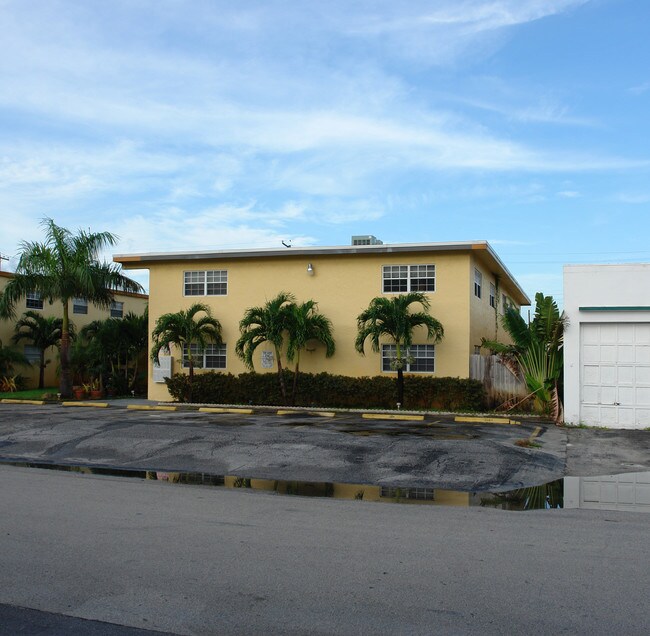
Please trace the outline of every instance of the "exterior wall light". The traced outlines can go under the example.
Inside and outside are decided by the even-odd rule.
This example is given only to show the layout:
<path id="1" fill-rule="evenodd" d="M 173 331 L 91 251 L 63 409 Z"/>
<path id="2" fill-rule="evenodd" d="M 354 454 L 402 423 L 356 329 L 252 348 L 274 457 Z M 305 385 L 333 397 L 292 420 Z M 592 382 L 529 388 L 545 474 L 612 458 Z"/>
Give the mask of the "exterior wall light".
<path id="1" fill-rule="evenodd" d="M 314 269 L 312 263 L 308 263 L 307 270 L 308 275 L 313 276 L 314 274 Z"/>

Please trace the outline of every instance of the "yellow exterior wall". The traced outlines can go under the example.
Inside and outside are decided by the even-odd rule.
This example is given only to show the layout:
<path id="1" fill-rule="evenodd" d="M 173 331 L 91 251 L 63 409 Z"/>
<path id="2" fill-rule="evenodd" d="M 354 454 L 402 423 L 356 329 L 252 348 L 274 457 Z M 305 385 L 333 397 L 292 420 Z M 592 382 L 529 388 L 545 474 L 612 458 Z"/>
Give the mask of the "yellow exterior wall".
<path id="1" fill-rule="evenodd" d="M 431 304 L 430 313 L 441 322 L 445 330 L 445 338 L 436 347 L 435 376 L 467 377 L 469 370 L 469 343 L 467 335 L 470 329 L 469 286 L 469 253 L 403 254 L 354 254 L 261 258 L 221 260 L 198 260 L 150 264 L 150 333 L 160 315 L 185 309 L 197 302 L 208 304 L 214 315 L 222 324 L 227 353 L 226 371 L 236 375 L 247 370 L 233 349 L 240 334 L 238 325 L 246 308 L 262 305 L 282 291 L 294 293 L 298 302 L 312 299 L 317 301 L 319 310 L 333 322 L 337 353 L 327 360 L 322 346 L 302 353 L 299 367 L 306 372 L 325 372 L 354 376 L 371 376 L 381 374 L 380 355 L 373 352 L 368 341 L 365 356 L 358 354 L 353 347 L 357 332 L 356 316 L 369 305 L 370 299 L 382 295 L 382 265 L 435 264 L 436 291 L 428 294 Z M 228 294 L 224 296 L 184 296 L 183 272 L 188 271 L 215 270 L 228 270 Z M 169 395 L 164 384 L 154 383 L 150 367 L 149 382 L 149 399 L 168 400 Z M 260 364 L 262 350 L 272 350 L 269 345 L 261 345 L 255 353 L 255 371 L 262 372 Z M 173 374 L 181 370 L 180 351 L 173 351 Z M 426 344 L 423 330 L 413 339 L 416 344 Z M 308 263 L 312 263 L 314 275 L 307 274 Z"/>
<path id="2" fill-rule="evenodd" d="M 471 324 L 469 335 L 470 339 L 469 346 L 470 353 L 474 353 L 475 347 L 480 345 L 482 338 L 508 343 L 512 340 L 504 330 L 501 321 L 504 310 L 502 299 L 504 292 L 509 299 L 517 296 L 512 287 L 507 281 L 494 274 L 485 260 L 481 258 L 480 253 L 473 255 L 470 271 L 471 284 L 469 292 L 470 296 Z M 480 300 L 474 293 L 474 272 L 476 268 L 482 273 L 482 294 Z M 490 306 L 490 283 L 496 286 L 496 308 Z M 487 350 L 482 350 L 482 354 L 487 354 Z"/>
<path id="3" fill-rule="evenodd" d="M 25 311 L 31 310 L 25 305 L 27 300 L 23 299 L 15 308 L 16 316 L 15 320 L 0 320 L 0 340 L 4 346 L 11 345 L 23 352 L 25 345 L 32 344 L 27 340 L 23 340 L 15 346 L 11 340 L 15 332 L 15 324 Z M 110 317 L 110 309 L 101 309 L 89 303 L 87 314 L 73 314 L 72 302 L 70 302 L 69 310 L 70 318 L 77 331 L 94 320 L 102 320 Z M 125 315 L 130 312 L 138 314 L 144 313 L 148 300 L 147 295 L 139 294 L 115 293 L 115 301 L 124 303 L 123 311 Z M 45 371 L 45 386 L 56 386 L 58 382 L 57 368 L 58 364 L 58 352 L 54 347 L 46 351 L 46 359 L 50 361 Z M 34 388 L 38 386 L 39 369 L 37 364 L 30 366 L 16 366 L 16 371 L 26 379 L 29 388 Z M 43 310 L 32 310 L 40 313 L 45 317 L 62 317 L 61 303 L 50 304 L 44 300 Z M 6 272 L 0 272 L 0 291 L 2 291 L 11 278 L 11 274 Z"/>

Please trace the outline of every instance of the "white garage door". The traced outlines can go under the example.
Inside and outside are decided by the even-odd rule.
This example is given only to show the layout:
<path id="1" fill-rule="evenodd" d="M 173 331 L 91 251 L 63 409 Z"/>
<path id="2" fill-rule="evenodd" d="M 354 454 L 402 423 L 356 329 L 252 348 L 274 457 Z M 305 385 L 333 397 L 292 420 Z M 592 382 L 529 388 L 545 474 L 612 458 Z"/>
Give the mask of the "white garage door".
<path id="1" fill-rule="evenodd" d="M 650 323 L 582 323 L 581 328 L 581 406 L 580 419 L 583 424 L 616 428 L 645 428 L 650 426 Z"/>

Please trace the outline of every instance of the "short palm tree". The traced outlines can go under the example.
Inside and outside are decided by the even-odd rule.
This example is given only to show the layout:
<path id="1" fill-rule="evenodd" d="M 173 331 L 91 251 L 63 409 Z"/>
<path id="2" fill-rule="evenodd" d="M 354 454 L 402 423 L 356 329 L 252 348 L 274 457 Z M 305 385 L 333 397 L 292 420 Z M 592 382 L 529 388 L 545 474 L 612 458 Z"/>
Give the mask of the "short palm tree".
<path id="1" fill-rule="evenodd" d="M 335 343 L 332 333 L 332 322 L 317 310 L 317 303 L 311 299 L 300 304 L 292 304 L 288 306 L 288 333 L 287 360 L 292 363 L 295 359 L 295 366 L 291 402 L 295 405 L 301 351 L 306 348 L 309 342 L 317 342 L 325 345 L 326 357 L 332 357 L 335 352 Z"/>
<path id="2" fill-rule="evenodd" d="M 286 401 L 286 388 L 283 375 L 282 354 L 285 333 L 288 329 L 290 322 L 290 306 L 296 301 L 292 294 L 285 292 L 280 292 L 276 297 L 266 302 L 264 306 L 248 308 L 240 322 L 239 326 L 241 335 L 236 344 L 235 352 L 250 370 L 254 370 L 253 355 L 258 346 L 266 342 L 270 343 L 274 348 L 278 377 L 282 398 Z"/>
<path id="3" fill-rule="evenodd" d="M 27 358 L 18 350 L 9 346 L 4 346 L 1 340 L 0 343 L 0 385 L 6 384 L 8 385 L 14 382 L 12 376 L 14 372 L 14 365 L 29 365 Z"/>
<path id="4" fill-rule="evenodd" d="M 15 305 L 30 292 L 39 293 L 41 297 L 51 303 L 60 302 L 62 306 L 62 329 L 60 349 L 60 392 L 63 397 L 71 397 L 72 381 L 69 360 L 70 334 L 69 302 L 76 297 L 84 299 L 101 308 L 108 309 L 114 300 L 114 291 L 141 292 L 142 288 L 138 283 L 122 274 L 117 266 L 99 261 L 100 254 L 105 248 L 115 245 L 117 238 L 109 232 L 94 233 L 81 230 L 76 234 L 56 225 L 52 219 L 46 218 L 42 222 L 45 232 L 45 242 L 25 242 L 21 244 L 19 261 L 14 276 L 7 285 L 0 301 L 0 317 L 13 317 Z"/>
<path id="5" fill-rule="evenodd" d="M 201 303 L 195 303 L 186 310 L 161 315 L 157 320 L 152 335 L 153 343 L 151 353 L 151 359 L 158 364 L 161 351 L 169 354 L 172 346 L 178 347 L 184 353 L 188 364 L 189 374 L 189 391 L 188 400 L 192 401 L 192 384 L 194 376 L 194 369 L 197 364 L 193 346 L 201 352 L 209 343 L 222 344 L 221 325 L 219 321 L 211 315 L 210 307 Z M 204 314 L 198 318 L 197 314 Z"/>
<path id="6" fill-rule="evenodd" d="M 482 345 L 498 356 L 507 368 L 525 381 L 530 396 L 534 398 L 536 409 L 554 417 L 556 422 L 562 421 L 563 417 L 560 393 L 563 368 L 563 335 L 567 320 L 564 314 L 560 312 L 553 298 L 538 291 L 535 297 L 536 306 L 534 319 L 528 324 L 518 311 L 512 308 L 506 310 L 502 319 L 503 327 L 512 339 L 512 345 L 483 339 Z"/>
<path id="7" fill-rule="evenodd" d="M 430 302 L 422 292 L 411 292 L 387 298 L 379 297 L 372 299 L 368 307 L 357 318 L 358 333 L 355 342 L 355 349 L 363 355 L 366 340 L 370 339 L 373 352 L 380 352 L 380 340 L 387 337 L 395 344 L 396 352 L 393 364 L 397 372 L 397 402 L 404 405 L 404 369 L 408 362 L 408 349 L 412 344 L 414 330 L 419 327 L 426 328 L 426 339 L 434 344 L 440 341 L 444 335 L 444 329 L 440 322 L 428 313 Z M 420 304 L 422 311 L 411 312 L 410 306 L 414 304 Z"/>
<path id="8" fill-rule="evenodd" d="M 39 380 L 38 389 L 44 388 L 44 377 L 46 367 L 49 361 L 46 360 L 46 351 L 52 347 L 58 347 L 60 343 L 62 334 L 62 319 L 57 317 L 45 317 L 40 313 L 36 311 L 26 311 L 15 326 L 15 333 L 12 338 L 12 341 L 17 344 L 22 340 L 29 340 L 39 351 Z"/>

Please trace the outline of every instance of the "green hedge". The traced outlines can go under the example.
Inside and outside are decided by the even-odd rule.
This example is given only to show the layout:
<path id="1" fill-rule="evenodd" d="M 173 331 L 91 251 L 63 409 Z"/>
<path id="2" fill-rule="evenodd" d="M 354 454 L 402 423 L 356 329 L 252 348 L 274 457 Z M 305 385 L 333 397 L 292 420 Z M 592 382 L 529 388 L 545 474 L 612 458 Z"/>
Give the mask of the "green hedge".
<path id="1" fill-rule="evenodd" d="M 295 406 L 355 408 L 377 408 L 396 409 L 396 378 L 387 376 L 363 377 L 352 377 L 322 373 L 317 374 L 299 373 Z M 199 403 L 266 405 L 279 405 L 283 404 L 276 373 L 245 373 L 238 376 L 215 372 L 194 374 L 192 402 Z M 486 396 L 482 384 L 475 380 L 448 377 L 406 376 L 404 384 L 404 408 L 461 411 L 480 411 L 486 408 Z M 180 402 L 186 401 L 189 381 L 187 374 L 177 374 L 165 381 L 173 399 Z M 285 371 L 284 378 L 289 396 L 293 383 L 293 372 Z"/>

